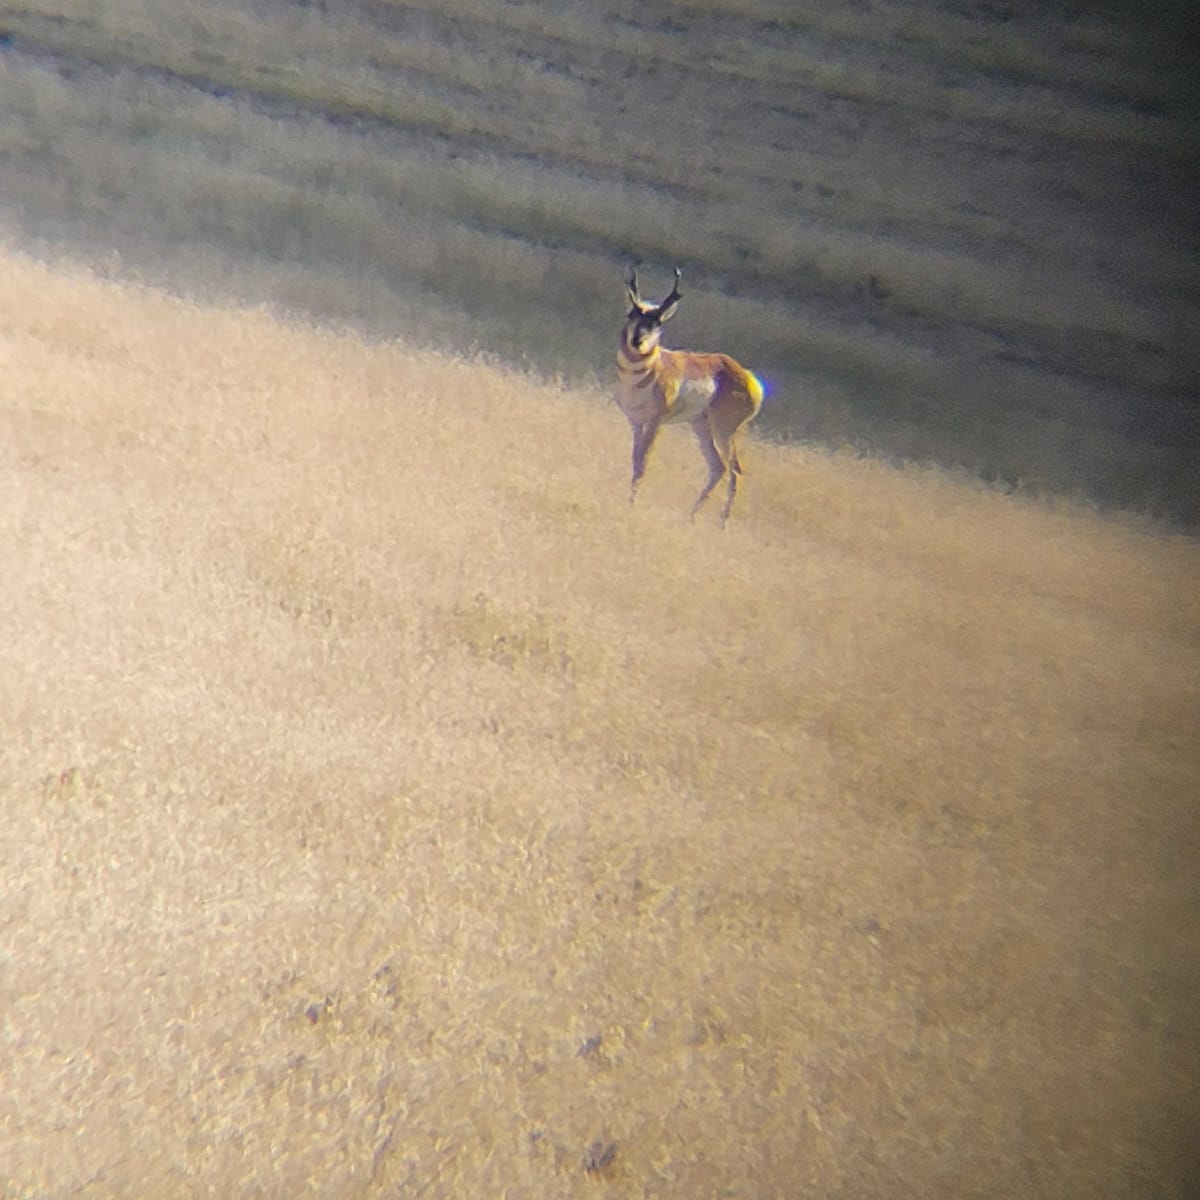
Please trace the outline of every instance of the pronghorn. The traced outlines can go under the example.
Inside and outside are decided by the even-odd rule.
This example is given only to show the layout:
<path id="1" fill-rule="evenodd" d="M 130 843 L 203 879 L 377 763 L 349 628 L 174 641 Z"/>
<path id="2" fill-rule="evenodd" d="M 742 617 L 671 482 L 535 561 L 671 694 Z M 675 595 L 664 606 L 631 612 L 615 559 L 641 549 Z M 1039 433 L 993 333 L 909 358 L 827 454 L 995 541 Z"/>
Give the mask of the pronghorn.
<path id="1" fill-rule="evenodd" d="M 734 441 L 742 428 L 756 416 L 763 399 L 763 386 L 756 376 L 725 354 L 667 350 L 660 345 L 663 324 L 673 316 L 679 304 L 681 270 L 676 266 L 673 291 L 658 305 L 644 300 L 639 295 L 636 270 L 630 267 L 625 281 L 630 307 L 617 354 L 618 380 L 615 399 L 629 421 L 633 434 L 631 496 L 633 502 L 661 424 L 689 420 L 709 467 L 709 477 L 692 509 L 693 518 L 726 473 L 729 477 L 728 497 L 722 515 L 723 525 L 729 517 L 742 468 Z"/>

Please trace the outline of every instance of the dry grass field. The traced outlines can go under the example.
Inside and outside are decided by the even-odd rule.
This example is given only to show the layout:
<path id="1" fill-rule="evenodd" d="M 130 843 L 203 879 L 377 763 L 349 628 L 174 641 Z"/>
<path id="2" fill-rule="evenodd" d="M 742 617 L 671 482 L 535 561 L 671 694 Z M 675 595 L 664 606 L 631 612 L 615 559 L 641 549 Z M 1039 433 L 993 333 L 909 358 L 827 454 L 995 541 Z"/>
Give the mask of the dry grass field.
<path id="1" fill-rule="evenodd" d="M 0 260 L 0 663 L 0 859 L 0 1195 L 7 1197 L 1047 1197 L 1183 1197 L 1196 1194 L 1200 962 L 1199 545 L 1144 524 L 993 493 L 945 474 L 750 440 L 746 482 L 729 529 L 684 516 L 704 469 L 686 432 L 664 438 L 636 509 L 628 508 L 626 424 L 601 393 L 550 384 L 508 369 L 280 320 L 264 310 L 212 308 L 8 253 Z"/>

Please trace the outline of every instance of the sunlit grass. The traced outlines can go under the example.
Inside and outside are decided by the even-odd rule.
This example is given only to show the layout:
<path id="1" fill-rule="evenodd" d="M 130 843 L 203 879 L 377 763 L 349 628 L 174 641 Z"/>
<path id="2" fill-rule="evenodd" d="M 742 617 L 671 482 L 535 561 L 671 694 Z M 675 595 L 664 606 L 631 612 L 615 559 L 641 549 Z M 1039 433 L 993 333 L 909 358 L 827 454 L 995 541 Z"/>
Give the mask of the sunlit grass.
<path id="1" fill-rule="evenodd" d="M 1007 497 L 937 471 L 750 439 L 731 527 L 685 516 L 703 467 L 687 432 L 663 437 L 635 509 L 627 505 L 627 426 L 603 393 L 491 363 L 279 320 L 263 310 L 212 308 L 8 254 L 0 262 L 0 638 L 0 804 L 3 808 L 1 1190 L 11 1196 L 394 1195 L 614 1195 L 1178 1197 L 1188 1175 L 1196 1045 L 1196 825 L 1200 551 L 1193 540 L 1068 504 Z"/>

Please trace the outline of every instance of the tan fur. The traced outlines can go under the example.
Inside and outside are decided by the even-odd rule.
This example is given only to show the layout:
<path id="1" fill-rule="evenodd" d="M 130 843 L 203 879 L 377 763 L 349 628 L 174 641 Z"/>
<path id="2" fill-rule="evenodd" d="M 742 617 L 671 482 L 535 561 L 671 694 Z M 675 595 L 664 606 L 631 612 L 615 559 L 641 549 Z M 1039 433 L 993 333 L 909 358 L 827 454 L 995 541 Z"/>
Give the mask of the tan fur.
<path id="1" fill-rule="evenodd" d="M 764 393 L 758 378 L 726 354 L 664 349 L 659 345 L 662 323 L 675 313 L 676 292 L 661 307 L 644 303 L 637 295 L 635 278 L 630 285 L 631 310 L 623 331 L 617 356 L 618 378 L 615 400 L 629 421 L 633 432 L 631 503 L 635 496 L 661 424 L 689 420 L 709 468 L 708 478 L 692 509 L 693 518 L 722 478 L 729 478 L 728 497 L 721 516 L 723 525 L 730 515 L 742 469 L 736 445 L 737 435 L 758 413 Z"/>

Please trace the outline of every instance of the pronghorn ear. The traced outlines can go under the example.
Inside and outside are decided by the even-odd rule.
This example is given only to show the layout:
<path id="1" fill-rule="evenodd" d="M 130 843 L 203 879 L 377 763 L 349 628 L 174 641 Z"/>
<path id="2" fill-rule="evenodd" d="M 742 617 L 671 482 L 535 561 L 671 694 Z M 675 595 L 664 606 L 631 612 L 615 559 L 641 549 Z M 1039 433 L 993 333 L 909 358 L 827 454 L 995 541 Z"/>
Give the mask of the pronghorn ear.
<path id="1" fill-rule="evenodd" d="M 675 299 L 665 304 L 660 310 L 658 314 L 658 320 L 660 324 L 666 322 L 674 316 L 679 304 L 679 300 Z"/>

